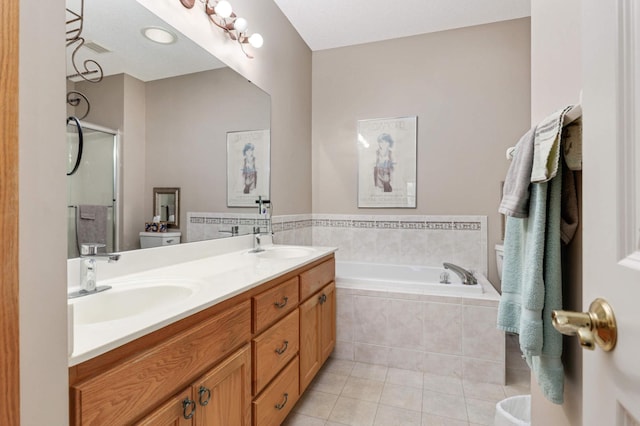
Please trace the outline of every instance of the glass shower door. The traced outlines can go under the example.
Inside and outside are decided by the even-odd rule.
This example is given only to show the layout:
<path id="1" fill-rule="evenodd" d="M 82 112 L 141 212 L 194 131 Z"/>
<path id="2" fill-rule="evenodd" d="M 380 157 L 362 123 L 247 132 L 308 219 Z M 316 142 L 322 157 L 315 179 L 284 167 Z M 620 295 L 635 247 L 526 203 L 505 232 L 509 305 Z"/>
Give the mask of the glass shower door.
<path id="1" fill-rule="evenodd" d="M 106 244 L 106 252 L 118 251 L 117 227 L 117 132 L 85 123 L 81 123 L 82 133 L 82 143 L 80 143 L 79 132 L 75 122 L 70 121 L 67 126 L 67 142 L 68 162 L 67 166 L 68 258 L 79 257 L 79 245 L 84 242 L 97 242 Z M 77 164 L 75 172 L 71 173 Z"/>

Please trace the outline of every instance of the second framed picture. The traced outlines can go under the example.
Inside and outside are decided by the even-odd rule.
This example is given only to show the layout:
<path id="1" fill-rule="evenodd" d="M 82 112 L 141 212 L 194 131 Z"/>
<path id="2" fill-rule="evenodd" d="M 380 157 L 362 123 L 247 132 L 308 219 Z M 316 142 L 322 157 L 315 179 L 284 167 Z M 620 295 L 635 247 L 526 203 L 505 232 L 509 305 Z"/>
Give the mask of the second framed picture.
<path id="1" fill-rule="evenodd" d="M 416 208 L 417 140 L 417 116 L 404 117 L 364 120 L 359 120 L 357 132 L 358 160 L 358 207 L 369 208 Z"/>

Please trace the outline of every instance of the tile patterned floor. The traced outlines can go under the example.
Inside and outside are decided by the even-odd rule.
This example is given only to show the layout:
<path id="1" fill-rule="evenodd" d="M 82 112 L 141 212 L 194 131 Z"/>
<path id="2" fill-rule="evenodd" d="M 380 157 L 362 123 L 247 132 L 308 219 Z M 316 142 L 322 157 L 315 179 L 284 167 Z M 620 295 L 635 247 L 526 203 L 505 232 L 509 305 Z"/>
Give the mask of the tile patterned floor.
<path id="1" fill-rule="evenodd" d="M 293 409 L 283 426 L 414 426 L 468 426 L 493 425 L 496 402 L 510 396 L 529 393 L 529 383 L 516 383 L 505 386 L 468 381 L 449 377 L 330 358 Z"/>

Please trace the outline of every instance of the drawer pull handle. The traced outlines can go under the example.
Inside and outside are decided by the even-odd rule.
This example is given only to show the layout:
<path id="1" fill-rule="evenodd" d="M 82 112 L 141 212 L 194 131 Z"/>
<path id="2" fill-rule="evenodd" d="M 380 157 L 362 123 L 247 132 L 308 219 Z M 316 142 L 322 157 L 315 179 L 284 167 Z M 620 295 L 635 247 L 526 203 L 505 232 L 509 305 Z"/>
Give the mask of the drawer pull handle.
<path id="1" fill-rule="evenodd" d="M 276 409 L 280 410 L 284 408 L 288 400 L 288 393 L 285 393 L 284 395 L 284 399 L 282 403 L 280 404 L 276 404 L 275 407 Z"/>
<path id="2" fill-rule="evenodd" d="M 283 302 L 279 303 L 280 302 L 274 302 L 275 307 L 279 309 L 280 309 L 284 308 L 287 304 L 288 300 L 288 297 L 284 295 Z"/>
<path id="3" fill-rule="evenodd" d="M 326 294 L 322 294 L 322 295 L 318 297 L 319 303 L 319 304 L 323 304 L 327 301 L 327 297 Z"/>
<path id="4" fill-rule="evenodd" d="M 192 418 L 193 418 L 196 409 L 196 405 L 194 401 L 187 397 L 182 401 L 183 409 L 183 417 L 188 420 Z M 187 410 L 190 406 L 191 407 L 191 411 L 187 414 Z"/>
<path id="5" fill-rule="evenodd" d="M 209 402 L 211 398 L 211 390 L 206 387 L 202 386 L 201 385 L 198 392 L 199 396 L 199 402 L 201 406 L 206 406 Z M 206 398 L 203 402 L 203 397 L 206 393 Z"/>
<path id="6" fill-rule="evenodd" d="M 276 348 L 275 351 L 278 355 L 281 355 L 287 350 L 288 346 L 288 341 L 285 340 L 284 342 L 284 346 L 281 348 Z"/>

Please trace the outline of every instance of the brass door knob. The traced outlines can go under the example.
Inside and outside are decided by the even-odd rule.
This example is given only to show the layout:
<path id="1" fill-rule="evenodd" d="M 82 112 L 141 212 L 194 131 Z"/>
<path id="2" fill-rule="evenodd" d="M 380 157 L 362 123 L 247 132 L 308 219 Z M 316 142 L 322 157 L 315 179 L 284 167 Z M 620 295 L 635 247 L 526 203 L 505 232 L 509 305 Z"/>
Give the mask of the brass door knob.
<path id="1" fill-rule="evenodd" d="M 571 336 L 577 335 L 580 342 L 581 346 L 587 349 L 594 350 L 597 343 L 604 351 L 610 351 L 615 347 L 617 339 L 617 328 L 614 314 L 610 305 L 604 299 L 598 298 L 591 303 L 588 312 L 579 313 L 579 312 L 556 310 L 552 311 L 552 321 L 554 328 L 563 334 Z"/>

